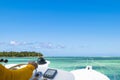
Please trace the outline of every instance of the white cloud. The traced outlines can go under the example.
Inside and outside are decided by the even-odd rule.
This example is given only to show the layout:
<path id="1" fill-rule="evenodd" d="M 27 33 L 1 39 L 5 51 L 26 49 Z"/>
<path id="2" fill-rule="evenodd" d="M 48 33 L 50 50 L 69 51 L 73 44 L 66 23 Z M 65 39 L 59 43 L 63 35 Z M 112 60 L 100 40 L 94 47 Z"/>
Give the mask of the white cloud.
<path id="1" fill-rule="evenodd" d="M 62 49 L 67 48 L 62 44 L 57 44 L 49 42 L 24 42 L 26 41 L 21 42 L 13 40 L 9 42 L 0 42 L 0 45 L 5 45 L 9 47 L 16 46 L 16 48 L 20 47 L 23 48 L 21 47 L 26 48 L 24 47 L 28 48 L 32 47 L 38 49 Z"/>
<path id="2" fill-rule="evenodd" d="M 34 42 L 27 42 L 23 41 L 25 42 L 20 42 L 16 41 L 12 40 L 14 41 L 10 41 L 9 44 L 13 46 L 24 46 L 28 45 L 29 46 L 37 44 Z"/>
<path id="3" fill-rule="evenodd" d="M 62 49 L 66 47 L 64 45 L 60 45 L 60 44 L 55 47 L 57 48 L 62 48 Z"/>
<path id="4" fill-rule="evenodd" d="M 45 43 L 46 42 L 42 43 L 44 42 L 41 43 L 37 46 L 35 47 L 38 48 L 51 49 L 62 49 L 66 47 L 64 45 L 49 43 L 51 42 Z"/>
<path id="5" fill-rule="evenodd" d="M 10 45 L 16 46 L 20 44 L 19 43 L 15 41 L 10 41 Z"/>
<path id="6" fill-rule="evenodd" d="M 43 48 L 52 49 L 54 48 L 54 45 L 52 43 L 48 42 L 44 43 L 46 42 L 43 42 L 39 44 L 39 47 Z"/>

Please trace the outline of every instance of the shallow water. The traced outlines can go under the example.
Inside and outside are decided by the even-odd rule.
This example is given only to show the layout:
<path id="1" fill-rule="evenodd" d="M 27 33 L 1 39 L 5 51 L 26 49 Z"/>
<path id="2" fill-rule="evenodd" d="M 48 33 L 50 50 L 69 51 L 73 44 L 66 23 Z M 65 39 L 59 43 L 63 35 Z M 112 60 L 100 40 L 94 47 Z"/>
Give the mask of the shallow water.
<path id="1" fill-rule="evenodd" d="M 46 57 L 45 59 L 49 60 L 51 63 L 49 66 L 53 68 L 56 68 L 68 71 L 79 69 L 84 68 L 88 65 L 93 66 L 93 70 L 94 69 L 102 73 L 107 75 L 111 80 L 120 80 L 120 57 Z M 32 57 L 18 58 L 14 58 L 8 57 L 10 58 L 4 58 L 9 60 L 10 61 L 6 64 L 17 63 L 27 63 L 29 61 L 36 61 L 37 59 L 36 57 Z"/>

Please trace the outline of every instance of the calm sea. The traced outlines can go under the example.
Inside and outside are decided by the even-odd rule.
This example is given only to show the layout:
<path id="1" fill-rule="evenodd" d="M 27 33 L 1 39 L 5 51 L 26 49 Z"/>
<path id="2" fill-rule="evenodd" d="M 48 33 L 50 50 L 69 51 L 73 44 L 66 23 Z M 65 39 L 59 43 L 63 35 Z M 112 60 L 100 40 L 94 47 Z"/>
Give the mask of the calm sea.
<path id="1" fill-rule="evenodd" d="M 50 61 L 51 63 L 49 66 L 53 68 L 56 68 L 68 71 L 79 69 L 84 68 L 88 65 L 93 66 L 93 69 L 98 71 L 102 73 L 107 75 L 111 80 L 120 80 L 120 57 L 45 57 L 45 59 Z M 36 57 L 32 57 L 18 58 L 14 58 L 8 57 L 10 58 L 5 58 L 9 60 L 10 61 L 6 64 L 17 63 L 27 63 L 29 61 L 36 61 L 37 59 Z"/>

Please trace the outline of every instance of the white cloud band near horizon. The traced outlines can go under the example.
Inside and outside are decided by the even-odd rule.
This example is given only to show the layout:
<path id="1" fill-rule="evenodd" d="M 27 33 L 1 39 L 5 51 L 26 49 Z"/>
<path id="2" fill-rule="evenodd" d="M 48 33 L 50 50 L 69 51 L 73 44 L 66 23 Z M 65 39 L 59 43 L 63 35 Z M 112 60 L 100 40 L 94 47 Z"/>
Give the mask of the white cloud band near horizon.
<path id="1" fill-rule="evenodd" d="M 39 48 L 46 49 L 62 49 L 66 48 L 66 46 L 62 44 L 57 44 L 50 42 L 24 42 L 26 41 L 22 42 L 13 40 L 12 41 L 6 42 L 0 42 L 0 46 L 5 46 L 6 45 L 10 47 L 11 46 L 12 47 L 16 46 L 14 47 L 21 47 L 19 46 L 23 47 L 28 46 L 26 47 L 31 47 L 31 46 L 37 49 L 41 49 Z"/>

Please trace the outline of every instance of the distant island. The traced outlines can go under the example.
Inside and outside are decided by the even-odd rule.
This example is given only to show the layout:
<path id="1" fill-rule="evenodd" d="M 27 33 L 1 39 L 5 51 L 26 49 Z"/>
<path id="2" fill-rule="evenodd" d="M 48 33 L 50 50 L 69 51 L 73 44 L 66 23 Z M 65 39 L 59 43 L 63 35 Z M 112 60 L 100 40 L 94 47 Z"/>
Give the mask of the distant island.
<path id="1" fill-rule="evenodd" d="M 17 52 L 12 51 L 8 52 L 0 52 L 0 57 L 30 57 L 43 56 L 43 54 L 39 52 L 31 52 L 27 51 Z"/>

